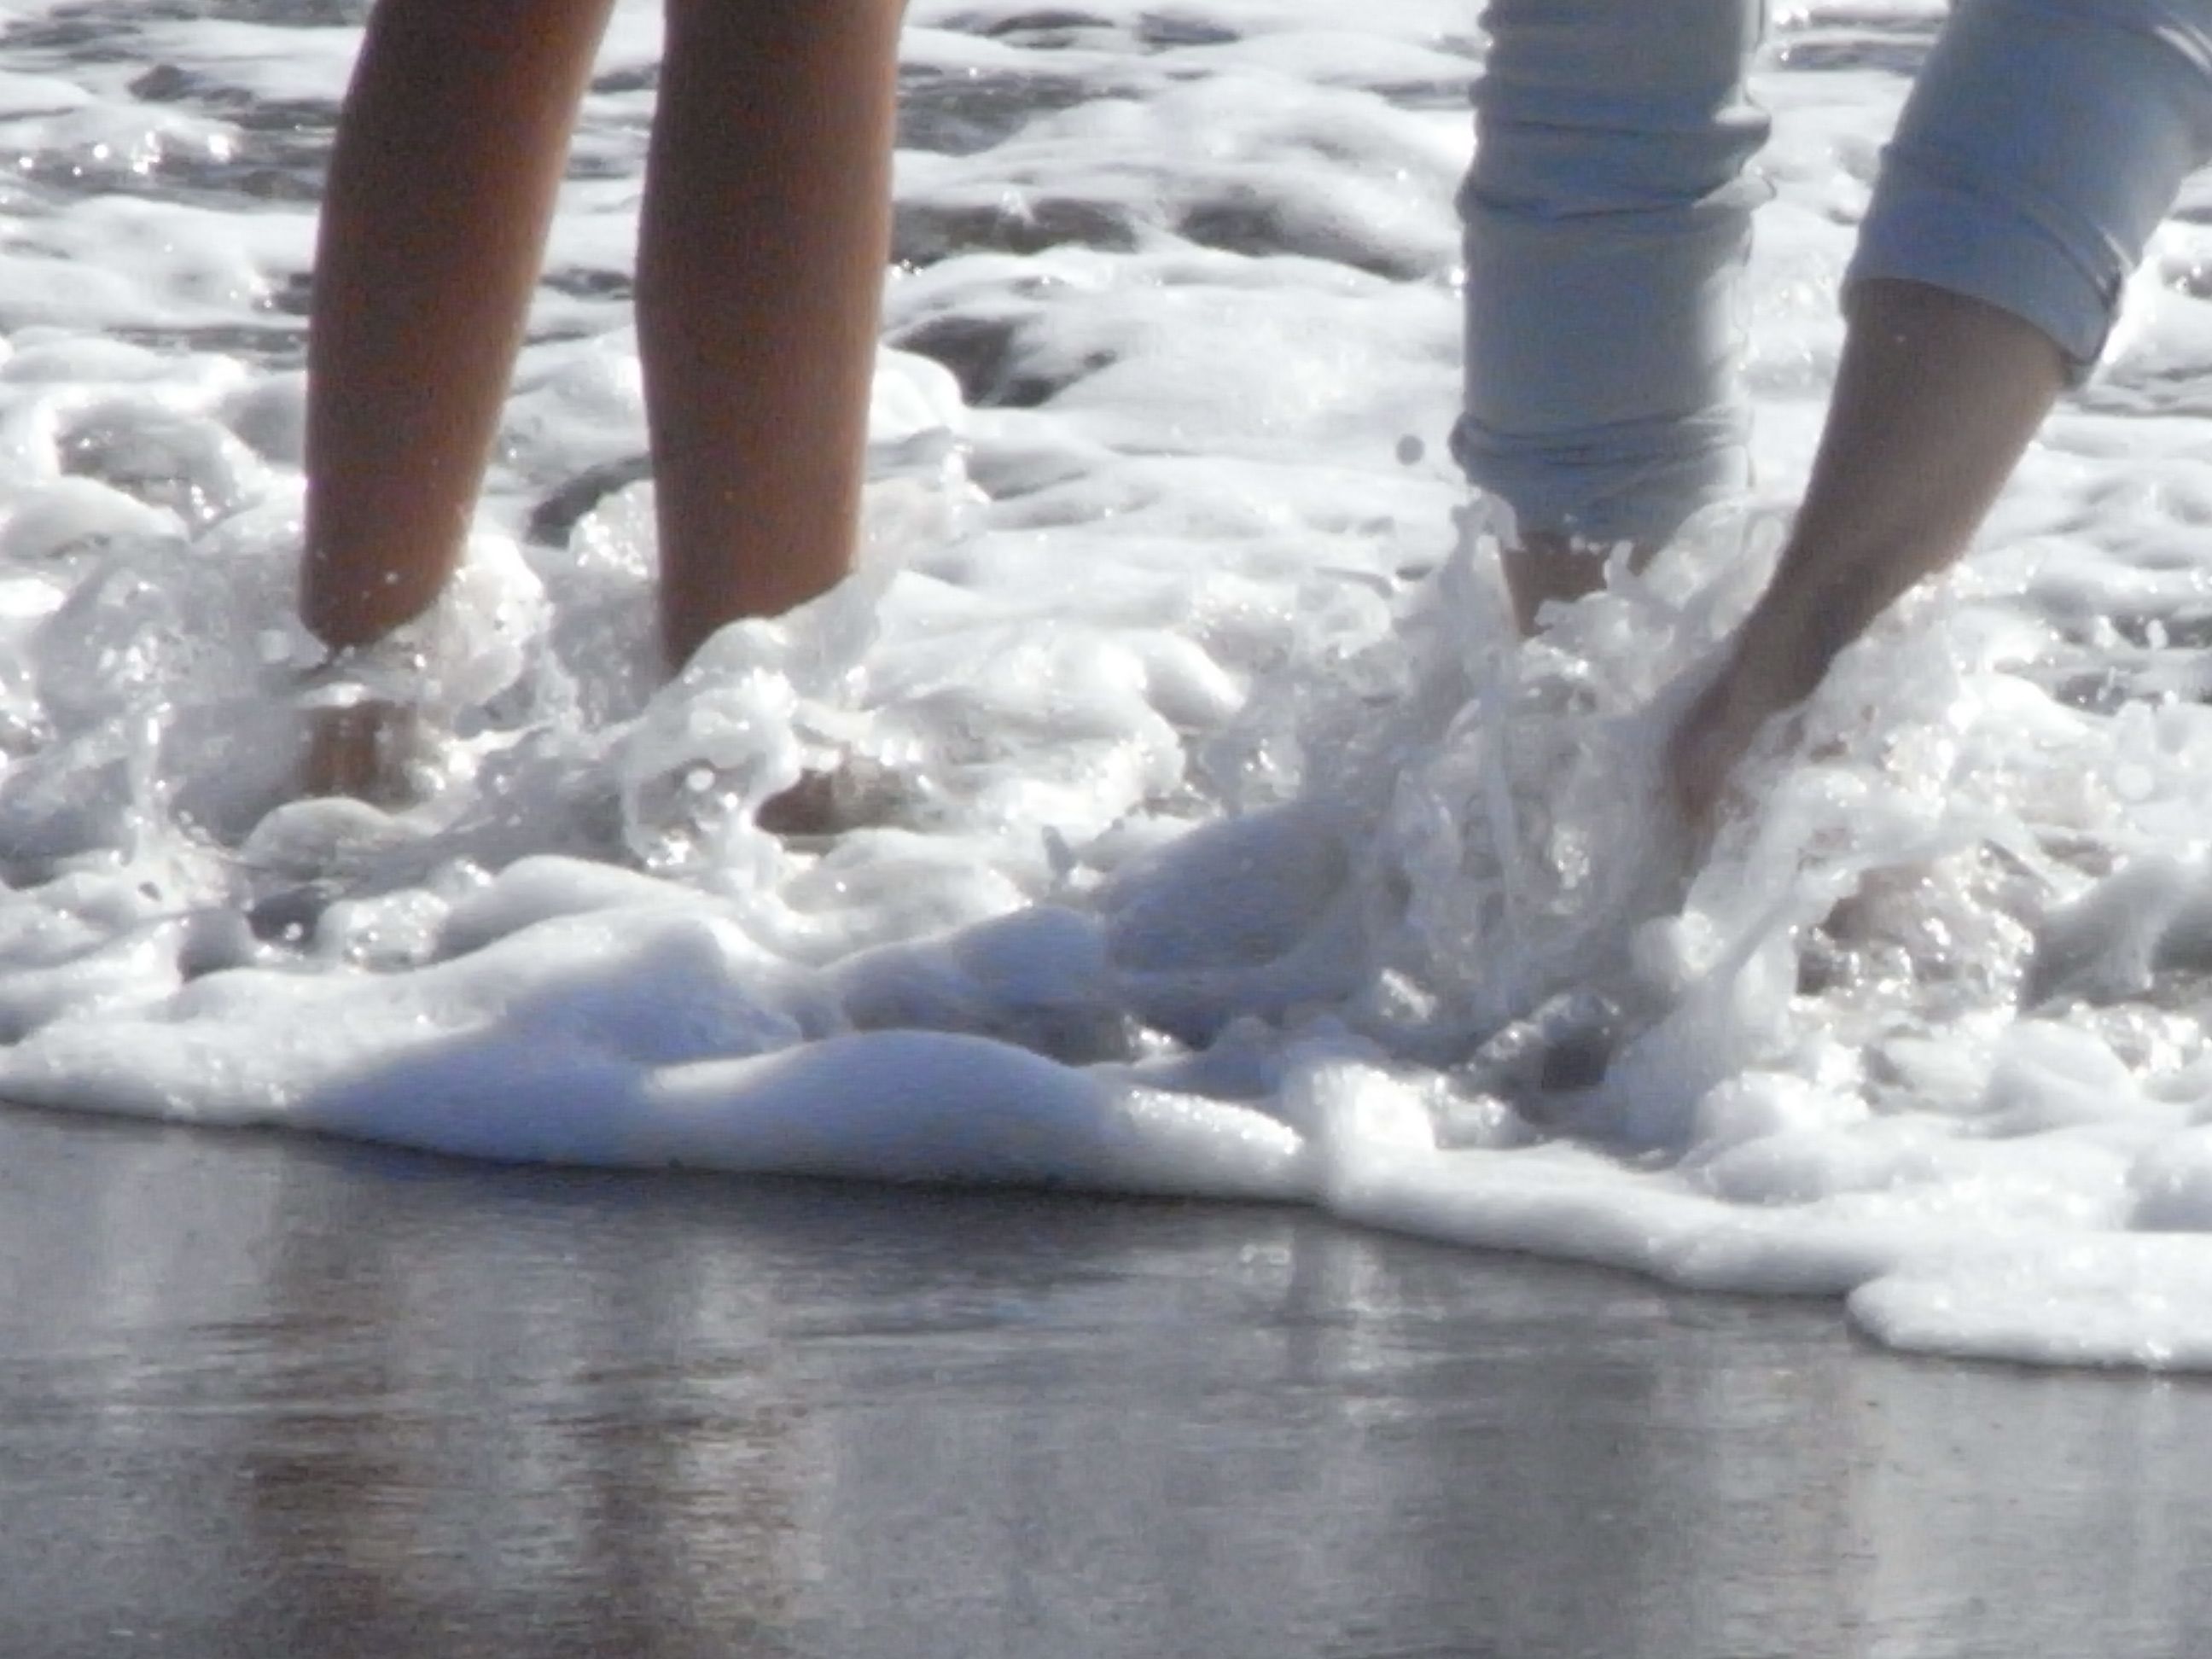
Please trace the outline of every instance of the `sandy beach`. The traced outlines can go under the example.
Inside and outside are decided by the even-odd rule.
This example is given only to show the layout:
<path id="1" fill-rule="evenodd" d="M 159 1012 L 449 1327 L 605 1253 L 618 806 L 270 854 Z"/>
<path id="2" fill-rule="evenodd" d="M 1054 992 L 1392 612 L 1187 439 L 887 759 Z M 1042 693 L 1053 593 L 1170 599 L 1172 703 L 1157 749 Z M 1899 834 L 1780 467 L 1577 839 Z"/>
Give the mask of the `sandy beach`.
<path id="1" fill-rule="evenodd" d="M 152 1129 L 0 1113 L 0 1650 L 23 1656 L 732 1654 L 861 1656 L 1449 1656 L 2185 1655 L 2203 1628 L 2212 1393 L 2192 1382 L 1899 1359 L 1854 1342 L 1826 1305 L 1684 1296 L 1626 1277 L 1425 1246 L 1295 1211 L 483 1168 L 305 1139 Z"/>

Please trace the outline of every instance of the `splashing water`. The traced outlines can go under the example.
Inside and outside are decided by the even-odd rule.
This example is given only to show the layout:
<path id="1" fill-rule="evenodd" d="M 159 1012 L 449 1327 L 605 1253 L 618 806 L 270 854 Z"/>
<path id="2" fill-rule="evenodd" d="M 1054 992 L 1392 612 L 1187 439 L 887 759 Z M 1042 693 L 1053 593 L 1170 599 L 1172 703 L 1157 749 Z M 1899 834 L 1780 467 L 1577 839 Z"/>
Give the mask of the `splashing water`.
<path id="1" fill-rule="evenodd" d="M 1117 3 L 1052 27 L 1014 9 L 917 4 L 910 19 L 900 249 L 874 404 L 865 568 L 801 612 L 725 631 L 673 684 L 653 680 L 650 477 L 623 274 L 656 43 L 653 7 L 619 6 L 467 572 L 420 635 L 427 741 L 404 810 L 290 798 L 300 746 L 298 307 L 319 155 L 355 35 L 329 21 L 112 4 L 92 36 L 39 6 L 0 28 L 0 127 L 21 160 L 0 201 L 0 1094 L 52 1109 L 297 1127 L 493 1158 L 1278 1198 L 1444 1239 L 1608 1262 L 1695 1286 L 1838 1296 L 1866 1331 L 1897 1346 L 2055 1362 L 2212 1366 L 2212 1068 L 2200 1018 L 2212 949 L 2212 720 L 2201 532 L 2212 496 L 2185 391 L 2204 337 L 2192 219 L 2163 234 L 2106 374 L 2052 424 L 1966 572 L 1884 621 L 1753 753 L 1713 844 L 1688 846 L 1659 788 L 1662 743 L 1771 562 L 1836 349 L 1831 299 L 1871 156 L 1936 13 L 1792 20 L 1760 90 L 1778 119 L 1751 301 L 1761 472 L 1782 493 L 1716 513 L 1519 642 L 1496 586 L 1497 524 L 1425 457 L 1452 417 L 1457 325 L 1449 191 L 1467 154 L 1465 9 L 1404 0 L 1326 33 L 1304 10 L 1203 0 L 1175 27 Z"/>

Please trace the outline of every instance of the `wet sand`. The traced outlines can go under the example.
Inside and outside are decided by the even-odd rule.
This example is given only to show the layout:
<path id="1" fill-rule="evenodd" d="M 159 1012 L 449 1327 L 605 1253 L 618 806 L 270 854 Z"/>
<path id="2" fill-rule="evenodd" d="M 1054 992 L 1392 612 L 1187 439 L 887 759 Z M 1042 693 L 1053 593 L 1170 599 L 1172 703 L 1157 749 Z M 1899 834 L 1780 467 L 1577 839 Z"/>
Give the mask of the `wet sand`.
<path id="1" fill-rule="evenodd" d="M 82 1655 L 751 1655 L 1028 1656 L 1447 1656 L 2185 1655 L 2212 1625 L 2212 1386 L 1905 1360 L 1853 1341 L 1833 1306 L 1684 1297 L 1623 1277 L 1430 1247 L 1286 1211 L 481 1168 L 303 1139 L 148 1128 L 0 1112 L 0 1654 L 40 1659 Z"/>

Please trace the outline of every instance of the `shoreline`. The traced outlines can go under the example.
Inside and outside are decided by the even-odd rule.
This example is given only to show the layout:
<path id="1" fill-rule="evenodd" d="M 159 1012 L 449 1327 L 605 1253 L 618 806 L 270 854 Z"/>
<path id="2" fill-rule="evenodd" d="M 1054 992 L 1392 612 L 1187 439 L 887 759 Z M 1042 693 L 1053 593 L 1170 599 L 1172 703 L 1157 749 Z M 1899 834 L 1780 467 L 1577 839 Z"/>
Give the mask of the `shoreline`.
<path id="1" fill-rule="evenodd" d="M 2181 1654 L 2201 1623 L 2197 1566 L 2211 1544 L 2212 1391 L 2178 1379 L 1899 1358 L 1850 1336 L 1825 1304 L 1679 1292 L 1624 1273 L 1423 1243 L 1288 1208 L 482 1166 L 353 1143 L 1 1110 L 0 1462 L 15 1501 L 0 1523 L 0 1646 L 21 1654 L 747 1652 L 815 1655 Z"/>

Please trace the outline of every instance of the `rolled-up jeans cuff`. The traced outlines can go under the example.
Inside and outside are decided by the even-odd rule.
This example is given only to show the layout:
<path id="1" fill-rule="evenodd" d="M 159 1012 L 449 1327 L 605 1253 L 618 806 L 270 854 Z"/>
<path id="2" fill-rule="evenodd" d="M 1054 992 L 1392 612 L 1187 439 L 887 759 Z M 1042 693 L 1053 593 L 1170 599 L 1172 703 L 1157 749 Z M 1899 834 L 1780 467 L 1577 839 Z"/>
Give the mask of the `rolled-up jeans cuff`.
<path id="1" fill-rule="evenodd" d="M 1741 494 L 1750 485 L 1747 416 L 1740 404 L 1732 402 L 1690 416 L 1623 422 L 1536 439 L 1490 430 L 1470 416 L 1463 416 L 1453 432 L 1454 455 L 1472 482 L 1510 507 L 1518 530 L 1563 532 L 1578 544 L 1601 548 L 1620 543 L 1661 545 L 1701 508 Z"/>
<path id="2" fill-rule="evenodd" d="M 2047 333 L 2081 376 L 2103 353 L 2129 275 L 2212 136 L 2212 0 L 1960 0 L 1917 81 L 1885 158 L 1845 286 L 1875 277 L 1916 281 L 1998 306 Z"/>
<path id="3" fill-rule="evenodd" d="M 1746 408 L 1737 374 L 1743 331 L 1738 295 L 1753 209 L 1767 191 L 1745 168 L 1768 131 L 1743 82 L 1748 58 L 1764 27 L 1764 0 L 1490 0 L 1482 15 L 1492 43 L 1474 92 L 1479 142 L 1460 204 L 1466 232 L 1467 385 L 1453 450 L 1472 483 L 1510 507 L 1520 532 L 1559 534 L 1584 544 L 1661 543 L 1702 506 L 1741 489 L 1748 477 Z"/>
<path id="4" fill-rule="evenodd" d="M 1734 179 L 1701 198 L 1691 194 L 1754 148 L 1764 125 L 1746 120 L 1701 134 L 1678 199 L 1626 210 L 1559 216 L 1492 207 L 1471 187 L 1462 201 L 1468 224 L 1467 386 L 1453 452 L 1472 483 L 1510 505 L 1521 530 L 1562 532 L 1583 543 L 1663 542 L 1698 508 L 1743 488 L 1748 477 L 1748 412 L 1736 373 L 1742 332 L 1738 294 L 1756 190 Z"/>
<path id="5" fill-rule="evenodd" d="M 2038 327 L 2061 348 L 2077 380 L 2087 374 L 2101 355 L 2113 322 L 2127 268 L 2094 274 L 2058 239 L 1969 185 L 1936 176 L 1893 154 L 1886 169 L 1887 191 L 1879 211 L 1869 216 L 1846 275 L 1844 291 L 1870 278 L 1913 281 L 1994 305 Z"/>

